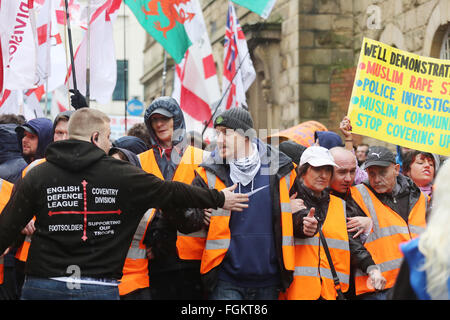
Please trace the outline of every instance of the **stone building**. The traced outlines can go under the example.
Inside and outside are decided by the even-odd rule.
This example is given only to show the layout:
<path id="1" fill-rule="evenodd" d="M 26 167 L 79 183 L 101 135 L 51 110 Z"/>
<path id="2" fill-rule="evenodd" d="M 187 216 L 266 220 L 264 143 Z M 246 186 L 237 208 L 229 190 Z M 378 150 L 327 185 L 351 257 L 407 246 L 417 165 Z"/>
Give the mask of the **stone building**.
<path id="1" fill-rule="evenodd" d="M 450 59 L 450 0 L 278 0 L 269 18 L 265 20 L 242 7 L 235 5 L 240 23 L 246 36 L 257 78 L 247 93 L 247 101 L 257 129 L 284 129 L 305 121 L 314 120 L 321 122 L 329 129 L 337 132 L 340 120 L 346 115 L 353 84 L 354 76 L 363 37 L 367 37 L 419 55 Z M 218 75 L 221 82 L 223 58 L 223 41 L 228 0 L 200 0 L 213 49 Z M 161 93 L 163 82 L 163 48 L 152 38 L 147 36 L 144 52 L 144 69 L 141 82 L 144 86 L 144 99 L 147 104 Z M 171 94 L 173 85 L 173 62 L 169 57 L 165 82 L 165 94 Z M 356 142 L 375 143 L 372 138 L 356 136 Z"/>

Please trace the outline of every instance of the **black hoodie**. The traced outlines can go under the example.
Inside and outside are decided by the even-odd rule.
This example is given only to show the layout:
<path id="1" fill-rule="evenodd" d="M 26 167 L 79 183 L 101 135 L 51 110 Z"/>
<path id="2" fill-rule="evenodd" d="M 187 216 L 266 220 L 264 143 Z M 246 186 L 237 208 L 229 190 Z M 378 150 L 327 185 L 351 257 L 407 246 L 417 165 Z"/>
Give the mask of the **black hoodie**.
<path id="1" fill-rule="evenodd" d="M 147 209 L 153 207 L 168 211 L 176 208 L 196 206 L 200 208 L 223 207 L 224 199 L 223 193 L 201 188 L 194 188 L 178 182 L 166 182 L 126 162 L 109 157 L 100 149 L 88 142 L 73 140 L 57 141 L 49 146 L 46 153 L 47 161 L 31 170 L 22 181 L 0 217 L 0 252 L 4 251 L 33 216 L 36 216 L 36 231 L 33 235 L 26 267 L 26 274 L 41 277 L 52 277 L 67 276 L 68 267 L 75 264 L 80 268 L 82 277 L 90 277 L 120 279 L 125 258 L 138 223 Z"/>

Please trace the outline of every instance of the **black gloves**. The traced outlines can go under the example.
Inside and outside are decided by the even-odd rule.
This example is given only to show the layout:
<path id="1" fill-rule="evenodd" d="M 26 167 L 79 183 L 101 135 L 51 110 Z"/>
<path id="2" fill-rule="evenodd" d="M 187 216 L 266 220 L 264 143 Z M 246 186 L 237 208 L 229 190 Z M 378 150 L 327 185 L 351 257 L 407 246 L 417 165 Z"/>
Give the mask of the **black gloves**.
<path id="1" fill-rule="evenodd" d="M 83 108 L 88 108 L 87 101 L 86 103 L 85 97 L 77 90 L 71 89 L 68 91 L 74 94 L 71 97 L 71 104 L 75 109 L 76 110 Z"/>

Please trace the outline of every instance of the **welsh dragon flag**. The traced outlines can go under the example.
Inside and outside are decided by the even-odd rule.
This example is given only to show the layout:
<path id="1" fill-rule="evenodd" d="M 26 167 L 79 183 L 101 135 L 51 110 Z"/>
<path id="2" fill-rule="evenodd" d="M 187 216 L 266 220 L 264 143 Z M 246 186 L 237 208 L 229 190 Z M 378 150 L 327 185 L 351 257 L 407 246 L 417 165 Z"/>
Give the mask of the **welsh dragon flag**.
<path id="1" fill-rule="evenodd" d="M 143 28 L 157 41 L 163 46 L 166 51 L 170 54 L 177 64 L 181 62 L 188 48 L 192 44 L 184 28 L 184 22 L 193 20 L 194 14 L 185 11 L 184 6 L 192 1 L 190 0 L 124 0 L 125 4 L 130 8 Z"/>
<path id="2" fill-rule="evenodd" d="M 267 19 L 271 12 L 276 0 L 232 0 L 233 2 L 246 8 L 256 13 L 262 17 L 262 18 Z"/>

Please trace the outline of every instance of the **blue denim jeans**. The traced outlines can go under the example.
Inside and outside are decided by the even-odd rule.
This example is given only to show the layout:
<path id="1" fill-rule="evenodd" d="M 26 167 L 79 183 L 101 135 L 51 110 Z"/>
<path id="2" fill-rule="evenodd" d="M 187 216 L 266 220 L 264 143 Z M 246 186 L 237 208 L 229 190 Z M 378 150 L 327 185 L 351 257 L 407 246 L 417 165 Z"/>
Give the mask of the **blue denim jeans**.
<path id="1" fill-rule="evenodd" d="M 109 286 L 93 284 L 84 284 L 82 283 L 76 286 L 71 286 L 66 282 L 43 278 L 28 276 L 26 276 L 22 291 L 21 300 L 119 300 L 119 291 L 117 286 Z"/>
<path id="2" fill-rule="evenodd" d="M 277 286 L 264 287 L 258 288 L 252 288 L 240 287 L 233 284 L 229 282 L 218 280 L 217 285 L 211 294 L 209 298 L 211 300 L 277 300 L 279 295 L 279 291 Z"/>
<path id="3" fill-rule="evenodd" d="M 382 291 L 364 294 L 359 297 L 360 300 L 388 300 L 388 297 L 389 289 L 387 289 Z"/>

